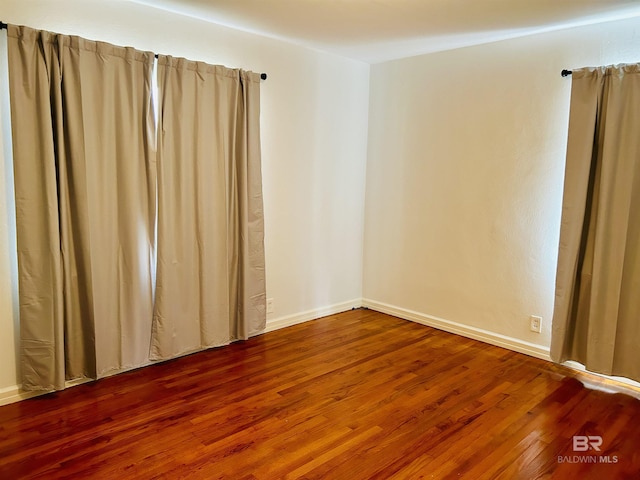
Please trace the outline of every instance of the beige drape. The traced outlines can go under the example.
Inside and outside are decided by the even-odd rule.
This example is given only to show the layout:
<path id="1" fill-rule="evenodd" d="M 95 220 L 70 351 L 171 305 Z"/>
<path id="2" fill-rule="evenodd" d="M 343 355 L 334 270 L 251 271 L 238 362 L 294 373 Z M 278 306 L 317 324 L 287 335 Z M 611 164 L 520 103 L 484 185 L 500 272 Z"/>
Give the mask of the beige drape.
<path id="1" fill-rule="evenodd" d="M 575 360 L 585 365 L 588 370 L 640 380 L 640 65 L 624 65 L 613 67 L 587 68 L 573 71 L 569 132 L 552 338 L 551 353 L 555 361 Z"/>
<path id="2" fill-rule="evenodd" d="M 22 387 L 26 390 L 63 389 L 65 380 L 82 377 L 95 378 L 115 370 L 140 365 L 148 360 L 152 311 L 151 267 L 155 205 L 155 162 L 153 150 L 155 136 L 151 96 L 153 54 L 107 44 L 10 25 L 8 30 L 10 86 L 14 156 L 20 303 Z"/>
<path id="3" fill-rule="evenodd" d="M 159 107 L 158 172 L 158 267 L 151 353 L 151 359 L 163 359 L 208 347 L 226 344 L 236 339 L 244 339 L 263 330 L 265 325 L 264 233 L 262 206 L 259 124 L 259 78 L 257 74 L 160 55 L 158 62 Z"/>

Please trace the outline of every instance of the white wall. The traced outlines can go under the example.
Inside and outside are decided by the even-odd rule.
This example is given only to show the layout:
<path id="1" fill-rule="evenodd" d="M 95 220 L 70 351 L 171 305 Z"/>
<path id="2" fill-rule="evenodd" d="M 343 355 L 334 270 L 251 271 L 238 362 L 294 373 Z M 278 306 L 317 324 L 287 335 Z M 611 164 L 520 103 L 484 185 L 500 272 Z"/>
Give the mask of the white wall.
<path id="1" fill-rule="evenodd" d="M 366 194 L 364 285 L 364 297 L 370 301 L 426 320 L 433 317 L 549 348 L 553 304 L 571 79 L 559 76 L 562 68 L 640 61 L 640 23 L 637 19 L 572 29 L 384 63 L 371 67 L 369 141 Z M 530 333 L 528 317 L 532 314 L 544 317 L 542 334 Z"/>
<path id="2" fill-rule="evenodd" d="M 368 108 L 369 66 L 358 62 L 139 5 L 121 1 L 62 0 L 54 2 L 42 0 L 2 0 L 1 21 L 75 35 L 192 59 L 268 73 L 268 80 L 262 83 L 262 134 L 266 243 L 267 296 L 274 298 L 275 312 L 267 317 L 272 321 L 310 311 L 327 310 L 338 304 L 343 306 L 353 300 L 357 305 L 362 294 L 362 247 Z M 16 284 L 11 264 L 11 229 L 7 227 L 12 209 L 0 174 L 0 392 L 17 384 L 14 300 Z M 0 104 L 0 118 L 7 118 L 6 106 Z"/>

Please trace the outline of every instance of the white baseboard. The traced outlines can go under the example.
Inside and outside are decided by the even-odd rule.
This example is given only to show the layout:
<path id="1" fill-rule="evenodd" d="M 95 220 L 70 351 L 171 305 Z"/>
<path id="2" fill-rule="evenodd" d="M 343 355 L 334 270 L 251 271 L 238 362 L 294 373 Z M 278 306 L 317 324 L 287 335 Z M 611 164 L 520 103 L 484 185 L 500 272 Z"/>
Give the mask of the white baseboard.
<path id="1" fill-rule="evenodd" d="M 0 406 L 6 405 L 31 398 L 54 392 L 52 391 L 22 391 L 19 385 L 1 388 L 0 391 Z M 65 382 L 65 388 L 71 387 L 94 381 L 93 379 L 79 378 L 81 379 L 69 380 Z"/>
<path id="2" fill-rule="evenodd" d="M 369 299 L 364 299 L 357 298 L 352 300 L 328 306 L 278 318 L 267 321 L 265 333 L 357 308 L 363 307 L 452 333 L 521 353 L 544 360 L 551 361 L 549 347 L 535 344 L 514 338 L 429 315 Z M 628 379 L 597 374 L 585 371 L 583 366 L 572 362 L 565 362 L 564 365 L 574 370 L 587 387 L 612 392 L 622 392 L 640 398 L 640 383 L 635 382 Z M 51 392 L 22 392 L 19 385 L 0 388 L 0 406 L 6 405 L 45 394 Z M 91 381 L 84 378 L 72 381 L 66 382 L 68 387 Z M 606 384 L 596 381 L 590 380 L 598 378 L 613 381 Z"/>
<path id="3" fill-rule="evenodd" d="M 328 306 L 278 318 L 270 320 L 267 320 L 266 327 L 263 333 L 269 332 L 309 321 L 317 319 L 322 317 L 339 313 L 350 310 L 353 308 L 360 308 L 362 305 L 362 299 L 358 298 L 344 302 Z"/>
<path id="4" fill-rule="evenodd" d="M 6 405 L 30 398 L 36 397 L 48 392 L 27 392 L 21 391 L 19 385 L 15 385 L 0 389 L 0 406 Z"/>
<path id="5" fill-rule="evenodd" d="M 465 325 L 440 318 L 368 299 L 362 299 L 362 306 L 377 311 L 442 330 L 451 333 L 459 335 L 511 350 L 548 361 L 551 361 L 549 347 L 535 344 L 482 329 Z"/>

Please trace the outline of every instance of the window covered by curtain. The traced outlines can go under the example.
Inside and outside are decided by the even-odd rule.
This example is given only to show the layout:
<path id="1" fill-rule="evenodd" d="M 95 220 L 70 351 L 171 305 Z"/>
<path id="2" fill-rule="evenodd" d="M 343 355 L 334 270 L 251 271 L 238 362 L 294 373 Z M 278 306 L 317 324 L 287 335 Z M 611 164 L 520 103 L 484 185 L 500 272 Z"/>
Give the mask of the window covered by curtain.
<path id="1" fill-rule="evenodd" d="M 586 68 L 573 71 L 569 132 L 553 326 L 551 353 L 555 361 L 575 360 L 583 364 L 588 370 L 640 380 L 640 65 L 622 65 L 613 67 Z"/>
<path id="2" fill-rule="evenodd" d="M 158 271 L 151 354 L 154 359 L 168 358 L 180 354 L 243 339 L 265 329 L 264 229 L 263 224 L 259 127 L 259 74 L 164 56 L 158 56 L 158 84 L 160 109 L 158 151 Z"/>
<path id="3" fill-rule="evenodd" d="M 10 93 L 13 135 L 20 306 L 22 387 L 26 390 L 64 389 L 66 379 L 95 378 L 160 359 L 250 336 L 263 330 L 265 322 L 264 259 L 259 130 L 259 83 L 256 74 L 161 57 L 161 135 L 157 139 L 152 98 L 154 53 L 9 25 L 8 34 Z M 156 209 L 159 213 L 159 259 L 155 315 L 152 277 L 155 255 Z M 159 145 L 159 179 L 156 174 L 156 141 Z"/>

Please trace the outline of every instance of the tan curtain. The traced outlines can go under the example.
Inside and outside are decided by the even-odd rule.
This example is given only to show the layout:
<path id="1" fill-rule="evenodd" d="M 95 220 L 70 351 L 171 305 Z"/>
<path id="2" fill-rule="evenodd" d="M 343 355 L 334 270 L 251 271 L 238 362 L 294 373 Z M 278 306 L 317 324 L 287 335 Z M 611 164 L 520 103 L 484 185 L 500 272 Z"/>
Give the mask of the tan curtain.
<path id="1" fill-rule="evenodd" d="M 640 65 L 624 65 L 613 67 L 587 68 L 573 71 L 569 132 L 553 326 L 551 352 L 554 361 L 574 360 L 584 364 L 588 370 L 640 380 Z"/>
<path id="2" fill-rule="evenodd" d="M 152 311 L 151 267 L 155 202 L 154 126 L 151 93 L 153 54 L 72 37 L 10 25 L 8 30 L 9 48 L 10 94 L 12 112 L 19 275 L 22 385 L 25 390 L 63 389 L 65 380 L 83 377 L 95 378 L 113 371 L 148 362 Z"/>
<path id="3" fill-rule="evenodd" d="M 262 207 L 259 125 L 259 78 L 257 74 L 164 56 L 158 58 L 159 108 L 158 173 L 158 269 L 151 353 L 151 359 L 162 359 L 246 338 L 263 330 L 265 325 L 264 233 Z"/>

